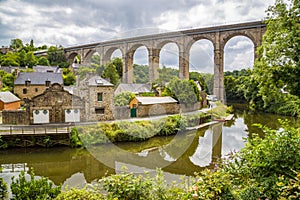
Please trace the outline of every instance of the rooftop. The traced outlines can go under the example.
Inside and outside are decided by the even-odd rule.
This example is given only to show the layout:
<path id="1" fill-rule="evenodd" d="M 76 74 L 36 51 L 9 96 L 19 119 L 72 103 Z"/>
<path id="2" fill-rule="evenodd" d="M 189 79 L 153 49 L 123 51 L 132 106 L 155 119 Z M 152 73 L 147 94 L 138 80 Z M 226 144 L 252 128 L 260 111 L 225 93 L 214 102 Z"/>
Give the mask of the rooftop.
<path id="1" fill-rule="evenodd" d="M 91 86 L 114 86 L 113 84 L 101 77 L 97 75 L 93 76 L 88 78 L 88 85 Z"/>
<path id="2" fill-rule="evenodd" d="M 20 99 L 10 92 L 8 91 L 6 92 L 0 92 L 0 101 L 4 102 L 5 103 L 9 103 L 13 102 L 20 101 Z"/>
<path id="3" fill-rule="evenodd" d="M 157 104 L 170 103 L 177 103 L 178 101 L 173 98 L 169 96 L 165 96 L 167 97 L 135 97 L 138 101 L 140 103 L 143 105 Z"/>
<path id="4" fill-rule="evenodd" d="M 44 85 L 46 81 L 50 81 L 52 83 L 50 84 L 56 83 L 63 84 L 63 79 L 61 74 L 60 73 L 44 72 L 32 72 L 30 73 L 20 72 L 14 83 L 16 85 L 21 85 L 25 84 L 25 81 L 30 81 L 30 84 L 33 85 Z"/>

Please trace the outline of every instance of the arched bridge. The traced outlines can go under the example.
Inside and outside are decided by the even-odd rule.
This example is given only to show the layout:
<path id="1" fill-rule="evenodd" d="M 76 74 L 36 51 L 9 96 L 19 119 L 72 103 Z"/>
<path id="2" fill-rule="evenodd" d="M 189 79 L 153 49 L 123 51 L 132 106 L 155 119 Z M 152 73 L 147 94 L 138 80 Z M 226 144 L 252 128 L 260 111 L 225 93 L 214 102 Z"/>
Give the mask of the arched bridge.
<path id="1" fill-rule="evenodd" d="M 160 52 L 164 45 L 168 43 L 174 43 L 178 46 L 179 52 L 179 77 L 189 79 L 189 56 L 192 45 L 199 40 L 204 39 L 208 40 L 213 44 L 214 50 L 214 93 L 220 100 L 224 100 L 224 48 L 226 44 L 232 37 L 239 36 L 244 36 L 250 39 L 254 45 L 254 52 L 256 52 L 256 48 L 261 45 L 263 35 L 266 29 L 266 25 L 261 21 L 254 21 L 256 22 L 251 22 L 202 28 L 179 31 L 157 34 L 148 35 L 130 38 L 120 39 L 95 43 L 69 47 L 65 49 L 66 56 L 72 64 L 76 55 L 80 55 L 82 64 L 90 64 L 92 55 L 97 51 L 100 56 L 100 65 L 109 61 L 114 51 L 118 49 L 122 52 L 123 68 L 123 82 L 128 83 L 133 83 L 133 57 L 136 50 L 142 46 L 146 47 L 148 52 L 149 72 L 150 82 L 158 78 L 158 72 L 160 56 Z"/>

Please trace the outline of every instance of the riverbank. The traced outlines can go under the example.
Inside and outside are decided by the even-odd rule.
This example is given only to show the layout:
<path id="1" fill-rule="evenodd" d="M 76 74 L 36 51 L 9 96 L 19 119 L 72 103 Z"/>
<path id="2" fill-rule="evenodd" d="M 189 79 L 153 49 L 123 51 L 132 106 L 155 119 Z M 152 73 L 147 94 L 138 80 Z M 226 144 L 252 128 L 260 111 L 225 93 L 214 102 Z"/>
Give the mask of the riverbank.
<path id="1" fill-rule="evenodd" d="M 157 116 L 146 118 L 135 118 L 123 120 L 92 123 L 68 124 L 67 125 L 61 124 L 22 126 L 5 126 L 1 127 L 0 144 L 0 149 L 19 147 L 33 147 L 37 146 L 42 147 L 51 147 L 64 145 L 74 147 L 81 147 L 87 145 L 105 144 L 111 142 L 131 142 L 144 141 L 155 136 L 163 136 L 174 135 L 179 131 L 185 131 L 189 127 L 194 127 L 211 120 L 210 114 L 207 114 L 200 110 L 193 112 L 173 115 Z"/>

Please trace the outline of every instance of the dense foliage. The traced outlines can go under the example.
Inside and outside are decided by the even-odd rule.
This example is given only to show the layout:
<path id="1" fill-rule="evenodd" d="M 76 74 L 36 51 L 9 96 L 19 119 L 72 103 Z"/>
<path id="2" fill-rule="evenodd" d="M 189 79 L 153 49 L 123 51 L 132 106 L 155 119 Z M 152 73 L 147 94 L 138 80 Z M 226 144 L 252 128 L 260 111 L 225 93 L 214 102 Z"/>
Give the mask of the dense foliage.
<path id="1" fill-rule="evenodd" d="M 290 0 L 286 1 L 280 0 L 276 0 L 275 5 L 270 7 L 267 11 L 268 16 L 266 22 L 267 30 L 263 37 L 262 44 L 257 50 L 258 58 L 254 64 L 254 68 L 249 78 L 245 81 L 244 88 L 245 97 L 250 104 L 252 108 L 269 112 L 291 115 L 300 115 L 300 65 L 299 60 L 300 40 L 299 17 L 300 13 L 299 6 L 299 0 Z"/>
<path id="2" fill-rule="evenodd" d="M 29 200 L 33 199 L 38 200 L 54 199 L 61 191 L 61 186 L 54 186 L 52 182 L 50 182 L 48 178 L 42 177 L 40 178 L 42 179 L 35 179 L 33 170 L 30 173 L 30 180 L 26 181 L 26 176 L 24 171 L 23 171 L 19 174 L 19 178 L 12 177 L 11 190 L 13 198 L 13 200 Z"/>
<path id="3" fill-rule="evenodd" d="M 0 76 L 3 84 L 1 89 L 0 87 L 1 92 L 2 91 L 13 91 L 15 77 L 14 73 L 8 73 L 2 70 L 0 70 Z"/>
<path id="4" fill-rule="evenodd" d="M 0 199 L 6 199 L 8 195 L 8 194 L 7 188 L 8 190 L 7 185 L 4 181 L 3 178 L 0 178 Z"/>
<path id="5" fill-rule="evenodd" d="M 117 106 L 129 106 L 130 101 L 133 99 L 134 99 L 135 95 L 134 93 L 130 92 L 124 92 L 120 93 L 116 95 L 115 94 L 114 101 L 114 105 Z"/>
<path id="6" fill-rule="evenodd" d="M 250 69 L 244 69 L 240 70 L 235 70 L 231 72 L 228 71 L 224 73 L 224 83 L 226 98 L 227 101 L 234 102 L 245 102 L 246 100 L 244 96 L 243 86 L 245 81 L 245 79 L 249 78 L 251 71 Z"/>
<path id="7" fill-rule="evenodd" d="M 149 81 L 149 66 L 144 65 L 140 65 L 134 64 L 133 67 L 133 72 L 134 78 L 133 82 L 136 83 L 148 83 Z"/>
<path id="8" fill-rule="evenodd" d="M 201 99 L 200 92 L 197 86 L 194 81 L 190 80 L 181 79 L 177 78 L 175 78 L 170 81 L 170 82 L 165 88 L 162 94 L 162 96 L 170 96 L 177 100 L 178 100 L 179 103 L 188 104 L 193 104 L 200 101 Z"/>
<path id="9" fill-rule="evenodd" d="M 165 136 L 177 134 L 179 131 L 183 131 L 188 126 L 196 126 L 209 120 L 210 120 L 210 115 L 200 113 L 186 116 L 180 115 L 176 115 L 170 116 L 166 118 L 161 119 L 152 121 L 147 120 L 131 122 L 122 121 L 118 122 L 110 123 L 100 123 L 95 125 L 76 127 L 80 139 L 84 145 L 89 146 L 108 143 L 111 142 L 115 143 L 117 142 L 140 141 L 144 141 L 152 137 L 157 136 Z"/>

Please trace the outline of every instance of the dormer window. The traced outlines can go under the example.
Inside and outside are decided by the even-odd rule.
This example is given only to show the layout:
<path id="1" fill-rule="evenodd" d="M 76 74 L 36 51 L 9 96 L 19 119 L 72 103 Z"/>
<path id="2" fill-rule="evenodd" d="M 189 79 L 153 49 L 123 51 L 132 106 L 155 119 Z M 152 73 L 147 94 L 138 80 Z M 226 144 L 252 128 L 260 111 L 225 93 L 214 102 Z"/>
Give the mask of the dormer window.
<path id="1" fill-rule="evenodd" d="M 52 82 L 47 79 L 45 82 L 46 87 L 49 87 L 51 83 Z"/>
<path id="2" fill-rule="evenodd" d="M 97 79 L 95 80 L 97 85 L 103 85 L 103 81 L 101 79 Z"/>
<path id="3" fill-rule="evenodd" d="M 30 79 L 27 79 L 25 82 L 25 86 L 29 86 L 31 82 Z"/>

